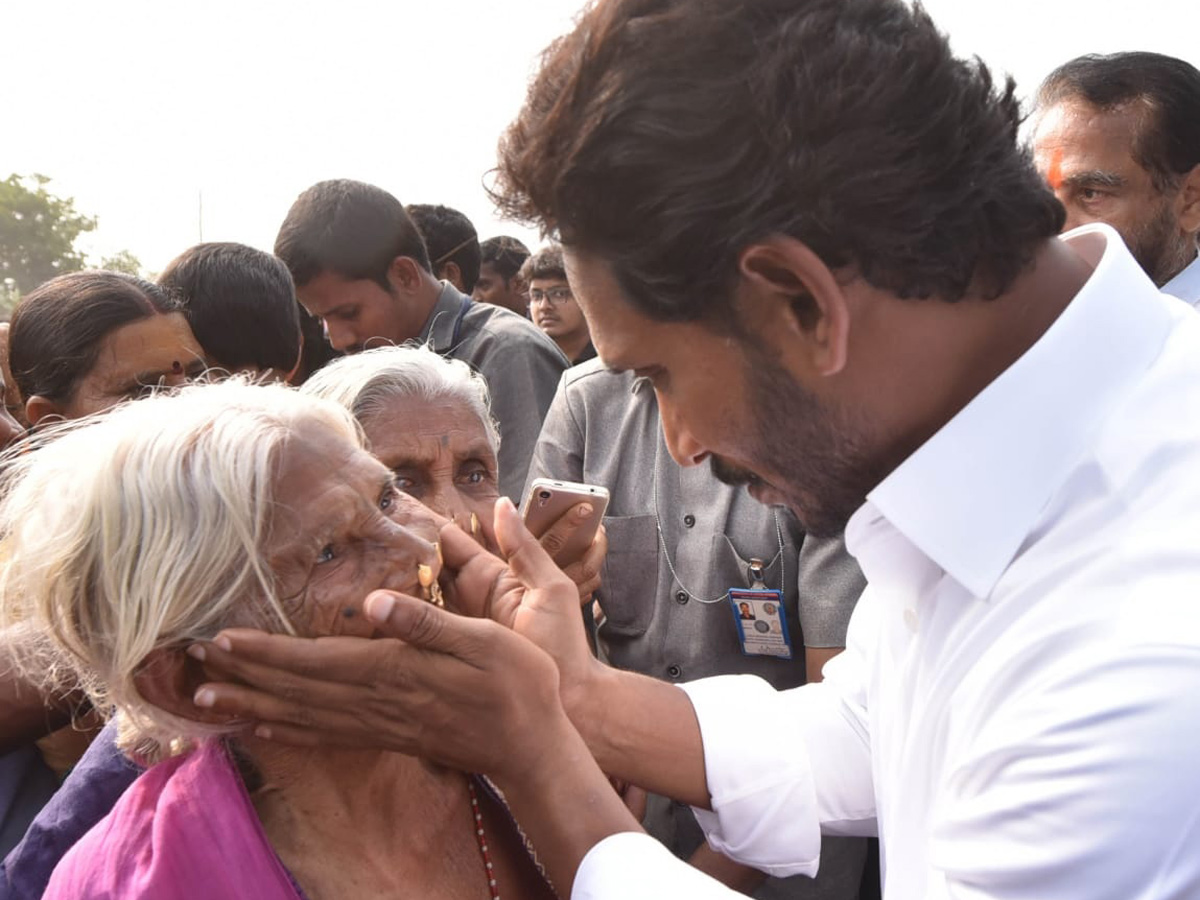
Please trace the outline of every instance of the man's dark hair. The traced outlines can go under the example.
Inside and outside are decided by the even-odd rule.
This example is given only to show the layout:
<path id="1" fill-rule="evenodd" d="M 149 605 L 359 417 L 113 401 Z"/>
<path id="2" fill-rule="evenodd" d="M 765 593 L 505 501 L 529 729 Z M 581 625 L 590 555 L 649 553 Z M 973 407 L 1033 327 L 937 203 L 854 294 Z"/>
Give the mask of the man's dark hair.
<path id="1" fill-rule="evenodd" d="M 79 381 L 94 368 L 105 337 L 122 327 L 158 314 L 184 311 L 180 303 L 157 285 L 126 274 L 104 271 L 87 271 L 58 276 L 35 289 L 20 301 L 12 318 L 9 340 L 10 367 L 23 399 L 40 396 L 57 403 L 69 402 Z"/>
<path id="2" fill-rule="evenodd" d="M 808 245 L 830 268 L 853 266 L 870 284 L 902 297 L 959 300 L 971 290 L 993 298 L 1007 289 L 1044 240 L 1058 234 L 1066 216 L 1016 139 L 1021 116 L 1012 79 L 999 90 L 982 62 L 957 60 L 927 14 L 898 0 L 601 0 L 584 14 L 574 31 L 548 48 L 521 113 L 502 140 L 494 198 L 505 214 L 559 234 L 564 242 L 608 261 L 625 294 L 644 314 L 662 320 L 729 319 L 739 251 L 772 234 L 786 234 Z"/>
<path id="3" fill-rule="evenodd" d="M 481 251 L 476 229 L 466 215 L 455 209 L 443 205 L 411 204 L 405 208 L 425 240 L 433 272 L 436 276 L 445 264 L 453 262 L 457 265 L 462 278 L 464 292 L 469 293 L 473 290 L 480 273 Z"/>
<path id="4" fill-rule="evenodd" d="M 522 266 L 531 253 L 519 239 L 507 236 L 496 236 L 481 243 L 481 264 L 490 264 L 500 276 L 509 281 L 520 272 Z"/>
<path id="5" fill-rule="evenodd" d="M 1036 100 L 1039 108 L 1045 109 L 1066 100 L 1079 99 L 1103 113 L 1134 104 L 1143 104 L 1146 114 L 1133 145 L 1134 159 L 1150 174 L 1157 189 L 1163 191 L 1176 188 L 1181 177 L 1200 164 L 1200 70 L 1183 60 L 1151 52 L 1126 52 L 1106 55 L 1085 55 L 1069 61 L 1050 74 L 1039 88 Z"/>
<path id="6" fill-rule="evenodd" d="M 540 249 L 528 258 L 519 272 L 527 285 L 534 278 L 545 279 L 566 279 L 562 248 L 554 243 Z"/>
<path id="7" fill-rule="evenodd" d="M 297 301 L 291 276 L 280 258 L 238 243 L 205 243 L 192 247 L 169 263 L 157 283 L 180 298 L 194 335 L 211 361 L 232 371 L 248 367 L 288 374 L 296 365 L 300 352 L 301 335 Z"/>
<path id="8" fill-rule="evenodd" d="M 400 202 L 389 193 L 377 187 L 353 180 L 340 179 L 321 182 L 304 191 L 292 205 L 276 238 L 274 252 L 287 266 L 297 287 L 302 287 L 323 272 L 331 272 L 348 279 L 370 279 L 390 292 L 387 274 L 393 260 L 399 257 L 411 258 L 427 271 L 432 272 L 428 254 L 420 233 Z"/>

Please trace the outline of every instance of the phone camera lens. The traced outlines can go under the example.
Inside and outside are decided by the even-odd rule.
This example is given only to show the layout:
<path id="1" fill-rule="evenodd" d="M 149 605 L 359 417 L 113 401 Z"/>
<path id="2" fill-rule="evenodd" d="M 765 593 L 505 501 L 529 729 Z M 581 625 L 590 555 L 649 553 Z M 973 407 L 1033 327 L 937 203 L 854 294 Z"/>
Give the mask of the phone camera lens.
<path id="1" fill-rule="evenodd" d="M 549 500 L 551 497 L 551 492 L 543 490 L 539 494 L 539 498 L 542 500 Z"/>

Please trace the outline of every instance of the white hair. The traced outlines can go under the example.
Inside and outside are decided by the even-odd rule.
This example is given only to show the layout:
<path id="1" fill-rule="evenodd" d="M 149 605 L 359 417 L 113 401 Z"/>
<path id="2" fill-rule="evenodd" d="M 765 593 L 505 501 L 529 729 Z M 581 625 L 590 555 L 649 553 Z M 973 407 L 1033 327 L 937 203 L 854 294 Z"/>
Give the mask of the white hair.
<path id="1" fill-rule="evenodd" d="M 484 428 L 493 451 L 499 450 L 499 432 L 490 412 L 490 400 L 486 380 L 462 361 L 444 358 L 426 346 L 388 346 L 363 351 L 334 361 L 311 376 L 300 389 L 302 393 L 336 402 L 346 408 L 361 424 L 375 416 L 387 413 L 389 401 L 401 398 L 431 402 L 448 399 L 457 401 L 475 413 Z"/>
<path id="2" fill-rule="evenodd" d="M 265 557 L 280 453 L 299 423 L 316 422 L 362 446 L 359 428 L 344 409 L 281 386 L 255 385 L 238 378 L 214 384 L 200 384 L 123 405 L 98 416 L 67 423 L 34 451 L 6 457 L 0 506 L 0 625 L 22 624 L 40 643 L 33 675 L 49 685 L 80 685 L 102 712 L 120 711 L 120 746 L 152 760 L 187 741 L 220 729 L 177 717 L 147 702 L 138 692 L 134 676 L 153 651 L 211 638 L 226 626 L 239 625 L 295 632 Z"/>

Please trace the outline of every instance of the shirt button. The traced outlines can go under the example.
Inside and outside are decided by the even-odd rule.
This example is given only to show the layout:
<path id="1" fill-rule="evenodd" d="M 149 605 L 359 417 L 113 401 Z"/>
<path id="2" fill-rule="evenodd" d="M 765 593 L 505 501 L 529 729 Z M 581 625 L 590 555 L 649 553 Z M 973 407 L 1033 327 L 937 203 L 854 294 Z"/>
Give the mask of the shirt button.
<path id="1" fill-rule="evenodd" d="M 672 664 L 667 670 L 668 675 L 673 679 L 679 679 L 682 674 L 681 668 L 677 665 Z"/>
<path id="2" fill-rule="evenodd" d="M 690 514 L 684 515 L 684 523 L 686 527 L 691 528 L 695 525 L 696 520 L 694 515 Z"/>
<path id="3" fill-rule="evenodd" d="M 688 595 L 685 590 L 680 590 L 676 592 L 675 597 L 676 602 L 682 605 L 686 604 L 689 599 Z"/>
<path id="4" fill-rule="evenodd" d="M 916 634 L 918 630 L 919 619 L 916 610 L 909 608 L 905 608 L 903 616 L 905 625 L 911 633 Z"/>

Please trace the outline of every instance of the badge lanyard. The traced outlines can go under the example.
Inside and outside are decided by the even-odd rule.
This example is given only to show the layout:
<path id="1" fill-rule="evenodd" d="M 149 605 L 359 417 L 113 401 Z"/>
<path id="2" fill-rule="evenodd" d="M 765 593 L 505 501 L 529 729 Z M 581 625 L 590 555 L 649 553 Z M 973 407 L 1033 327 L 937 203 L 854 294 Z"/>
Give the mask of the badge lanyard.
<path id="1" fill-rule="evenodd" d="M 656 529 L 660 545 L 669 570 L 675 582 L 688 597 L 702 604 L 712 605 L 725 602 L 729 595 L 727 591 L 714 598 L 701 598 L 693 592 L 683 583 L 674 566 L 661 524 L 659 509 L 659 488 L 658 477 L 661 455 L 662 444 L 661 439 L 656 444 L 653 478 L 653 507 Z M 772 508 L 778 543 L 778 558 L 780 562 L 780 595 L 786 593 L 786 561 L 784 553 L 784 543 L 778 510 Z M 765 567 L 761 560 L 756 559 L 751 561 L 747 574 L 751 582 L 752 587 L 765 586 L 763 579 Z"/>

